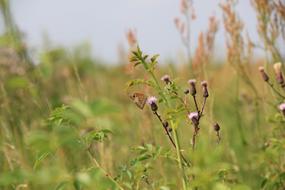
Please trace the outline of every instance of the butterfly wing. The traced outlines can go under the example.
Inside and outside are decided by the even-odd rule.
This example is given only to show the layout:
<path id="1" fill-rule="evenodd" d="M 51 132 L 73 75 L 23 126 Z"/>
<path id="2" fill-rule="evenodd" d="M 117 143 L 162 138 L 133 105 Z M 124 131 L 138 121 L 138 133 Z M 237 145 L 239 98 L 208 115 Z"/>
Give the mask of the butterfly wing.
<path id="1" fill-rule="evenodd" d="M 146 103 L 147 99 L 147 97 L 142 93 L 134 93 L 131 97 L 131 98 L 137 106 L 141 109 L 143 109 Z"/>

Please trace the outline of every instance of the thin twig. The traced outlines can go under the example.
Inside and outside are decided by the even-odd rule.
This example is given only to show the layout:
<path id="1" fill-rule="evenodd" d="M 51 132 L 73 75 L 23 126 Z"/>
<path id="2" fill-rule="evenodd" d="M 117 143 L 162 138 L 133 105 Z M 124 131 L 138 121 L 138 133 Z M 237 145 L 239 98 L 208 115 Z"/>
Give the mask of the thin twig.
<path id="1" fill-rule="evenodd" d="M 196 96 L 194 95 L 192 96 L 194 101 L 197 113 L 201 112 L 199 110 L 198 104 L 196 98 Z"/>
<path id="2" fill-rule="evenodd" d="M 178 100 L 182 103 L 186 110 L 189 115 L 190 111 L 190 110 L 185 102 L 182 97 L 179 96 L 177 92 L 173 91 L 171 92 L 174 93 L 174 94 Z"/>
<path id="3" fill-rule="evenodd" d="M 284 96 L 275 88 L 273 84 L 268 81 L 267 82 L 267 83 L 277 95 L 284 99 L 285 99 L 285 96 Z"/>
<path id="4" fill-rule="evenodd" d="M 157 116 L 157 117 L 161 123 L 168 137 L 168 138 L 175 149 L 177 149 L 176 145 L 168 130 L 164 125 L 163 120 L 162 120 L 160 115 L 156 112 L 153 113 Z M 181 157 L 187 166 L 190 167 L 190 164 L 180 151 L 179 150 Z"/>
<path id="5" fill-rule="evenodd" d="M 221 140 L 221 137 L 219 132 L 218 130 L 216 134 L 218 139 L 217 142 L 219 144 Z"/>
<path id="6" fill-rule="evenodd" d="M 192 137 L 192 148 L 194 152 L 196 141 L 196 136 L 198 135 L 199 127 L 197 126 L 195 126 L 194 131 L 194 133 Z"/>
<path id="7" fill-rule="evenodd" d="M 90 146 L 87 150 L 88 155 L 97 168 L 98 168 L 103 172 L 105 176 L 109 178 L 120 190 L 124 190 L 124 189 L 111 175 L 103 168 L 102 168 L 98 162 L 93 156 L 90 151 Z"/>
<path id="8" fill-rule="evenodd" d="M 202 117 L 205 108 L 207 97 L 204 97 L 204 100 L 203 100 L 202 110 L 201 110 L 201 113 L 199 114 L 199 118 Z M 198 113 L 199 113 L 199 112 Z"/>

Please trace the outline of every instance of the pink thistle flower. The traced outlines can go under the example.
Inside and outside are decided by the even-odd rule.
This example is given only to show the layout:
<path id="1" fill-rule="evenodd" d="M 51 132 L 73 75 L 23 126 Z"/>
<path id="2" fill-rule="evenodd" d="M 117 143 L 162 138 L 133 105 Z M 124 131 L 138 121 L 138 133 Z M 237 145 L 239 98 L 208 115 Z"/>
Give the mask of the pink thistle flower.
<path id="1" fill-rule="evenodd" d="M 207 81 L 202 81 L 201 84 L 203 87 L 207 87 L 208 85 Z"/>
<path id="2" fill-rule="evenodd" d="M 157 98 L 153 96 L 152 96 L 147 99 L 147 103 L 150 105 L 157 102 Z"/>
<path id="3" fill-rule="evenodd" d="M 285 111 L 285 103 L 283 103 L 278 106 L 278 107 L 280 110 L 281 111 Z"/>
<path id="4" fill-rule="evenodd" d="M 279 109 L 283 114 L 285 117 L 285 103 L 281 103 L 278 107 Z"/>
<path id="5" fill-rule="evenodd" d="M 171 83 L 170 78 L 170 76 L 169 75 L 165 75 L 161 77 L 161 80 L 165 82 L 167 84 Z"/>
<path id="6" fill-rule="evenodd" d="M 201 81 L 201 84 L 203 88 L 203 97 L 205 98 L 209 97 L 208 88 L 207 90 L 208 85 L 207 81 L 203 81 L 202 83 Z"/>
<path id="7" fill-rule="evenodd" d="M 152 111 L 156 112 L 158 108 L 157 103 L 156 105 L 157 99 L 157 98 L 153 96 L 152 96 L 147 99 L 147 103 L 151 106 Z"/>
<path id="8" fill-rule="evenodd" d="M 192 122 L 195 126 L 198 126 L 199 122 L 199 116 L 198 112 L 191 112 L 188 116 L 188 117 Z"/>
<path id="9" fill-rule="evenodd" d="M 196 83 L 196 79 L 192 79 L 188 80 L 188 83 L 191 85 Z"/>
<path id="10" fill-rule="evenodd" d="M 267 81 L 265 82 L 269 81 L 269 77 L 266 72 L 265 73 L 264 67 L 260 66 L 259 69 L 259 70 L 264 81 Z"/>
<path id="11" fill-rule="evenodd" d="M 189 79 L 191 80 L 188 80 L 189 85 L 190 83 L 190 94 L 193 96 L 197 95 L 196 94 L 196 80 L 194 79 Z"/>

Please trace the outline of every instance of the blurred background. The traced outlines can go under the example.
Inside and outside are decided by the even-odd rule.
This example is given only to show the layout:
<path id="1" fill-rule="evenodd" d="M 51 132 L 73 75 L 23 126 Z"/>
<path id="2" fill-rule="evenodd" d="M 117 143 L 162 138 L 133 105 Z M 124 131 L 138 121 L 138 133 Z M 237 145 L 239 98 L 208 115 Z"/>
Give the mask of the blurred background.
<path id="1" fill-rule="evenodd" d="M 118 62 L 118 47 L 122 46 L 127 47 L 126 40 L 126 32 L 130 29 L 136 30 L 138 39 L 141 46 L 148 52 L 154 52 L 160 54 L 163 60 L 175 60 L 177 56 L 183 54 L 183 49 L 178 32 L 175 26 L 174 19 L 180 15 L 180 4 L 179 0 L 110 0 L 103 1 L 97 0 L 84 0 L 80 1 L 72 0 L 27 0 L 23 1 L 17 0 L 11 0 L 11 9 L 17 23 L 24 34 L 27 42 L 34 52 L 34 57 L 38 53 L 47 38 L 54 44 L 58 44 L 66 46 L 67 48 L 83 42 L 89 43 L 92 47 L 92 54 L 97 57 L 104 59 L 108 63 L 114 63 Z M 200 32 L 206 30 L 208 26 L 208 17 L 215 15 L 222 26 L 222 14 L 219 4 L 223 2 L 219 0 L 200 0 L 192 3 L 195 9 L 196 18 L 191 25 L 191 37 L 192 51 L 193 53 L 198 43 L 198 36 Z M 236 9 L 241 18 L 244 22 L 246 31 L 253 41 L 257 41 L 258 37 L 256 27 L 256 17 L 251 4 L 250 0 L 241 0 L 237 5 Z M 216 36 L 215 51 L 216 55 L 223 57 L 226 55 L 225 38 L 225 31 L 221 26 Z"/>

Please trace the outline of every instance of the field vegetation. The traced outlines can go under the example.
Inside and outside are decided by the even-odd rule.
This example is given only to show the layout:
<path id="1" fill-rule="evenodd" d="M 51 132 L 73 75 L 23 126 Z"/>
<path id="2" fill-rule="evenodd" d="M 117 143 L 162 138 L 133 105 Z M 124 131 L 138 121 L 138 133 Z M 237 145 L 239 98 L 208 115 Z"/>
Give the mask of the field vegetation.
<path id="1" fill-rule="evenodd" d="M 156 52 L 148 56 L 141 47 L 134 31 L 130 30 L 126 35 L 129 43 L 129 51 L 121 56 L 120 64 L 110 65 L 92 57 L 90 47 L 84 44 L 71 48 L 47 46 L 39 56 L 39 63 L 35 64 L 19 29 L 13 19 L 8 0 L 0 0 L 0 9 L 6 30 L 0 37 L 0 189 L 7 190 L 49 190 L 80 190 L 91 189 L 102 190 L 113 189 L 128 190 L 151 189 L 155 190 L 200 189 L 228 190 L 285 189 L 285 106 L 284 53 L 280 47 L 285 39 L 285 5 L 283 1 L 259 0 L 251 0 L 258 22 L 256 33 L 260 40 L 254 43 L 247 34 L 243 22 L 235 10 L 236 1 L 226 1 L 220 4 L 220 9 L 223 13 L 223 19 L 219 20 L 213 16 L 209 18 L 209 29 L 200 33 L 197 48 L 193 51 L 191 43 L 191 23 L 195 21 L 195 13 L 192 0 L 181 0 L 181 15 L 174 22 L 185 48 L 186 56 L 184 64 L 162 63 Z M 216 32 L 223 27 L 226 32 L 226 59 L 218 61 L 214 53 Z M 255 54 L 256 50 L 263 54 L 259 57 Z"/>

